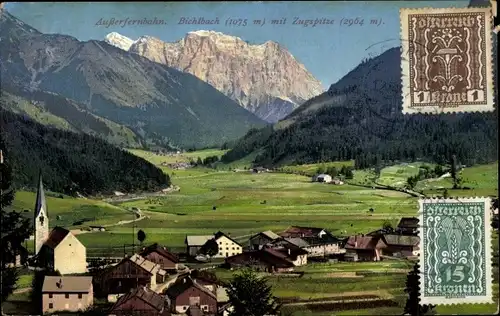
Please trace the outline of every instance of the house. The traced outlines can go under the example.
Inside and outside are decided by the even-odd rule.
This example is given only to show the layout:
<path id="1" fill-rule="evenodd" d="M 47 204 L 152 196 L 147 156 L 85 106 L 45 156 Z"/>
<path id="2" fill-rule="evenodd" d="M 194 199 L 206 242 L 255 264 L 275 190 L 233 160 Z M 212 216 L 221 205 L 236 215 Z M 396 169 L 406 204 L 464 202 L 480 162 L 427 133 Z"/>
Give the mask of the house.
<path id="1" fill-rule="evenodd" d="M 322 228 L 312 227 L 294 226 L 292 226 L 288 228 L 283 232 L 279 234 L 280 236 L 285 238 L 304 237 L 320 237 L 320 238 L 329 233 L 328 231 Z"/>
<path id="2" fill-rule="evenodd" d="M 35 253 L 38 264 L 45 268 L 53 270 L 58 270 L 62 275 L 69 274 L 83 273 L 87 272 L 86 249 L 84 245 L 69 231 L 61 227 L 56 227 L 49 233 L 49 219 L 47 206 L 44 191 L 42 175 L 40 171 L 37 194 L 35 202 L 34 217 L 34 231 Z"/>
<path id="3" fill-rule="evenodd" d="M 166 247 L 158 245 L 157 243 L 143 248 L 141 252 L 140 251 L 140 256 L 154 263 L 159 264 L 162 269 L 169 271 L 175 272 L 178 268 L 179 262 L 179 258 L 174 254 L 168 251 Z"/>
<path id="4" fill-rule="evenodd" d="M 126 257 L 116 265 L 109 267 L 100 274 L 98 278 L 99 289 L 104 294 L 120 294 L 129 292 L 130 290 L 141 286 L 145 286 L 151 288 L 155 287 L 157 284 L 165 282 L 167 275 L 166 271 L 162 269 L 160 265 L 147 260 L 139 255 L 135 254 L 131 257 Z"/>
<path id="5" fill-rule="evenodd" d="M 297 238 L 284 238 L 281 240 L 277 240 L 271 243 L 272 246 L 277 247 L 286 247 L 289 245 L 295 246 L 304 250 L 308 252 L 308 257 L 310 258 L 327 256 L 340 254 L 345 253 L 345 249 L 341 248 L 341 241 L 337 239 L 323 238 L 305 237 L 301 238 L 295 237 Z"/>
<path id="6" fill-rule="evenodd" d="M 382 248 L 386 248 L 383 243 L 379 243 L 380 237 L 374 236 L 357 236 L 350 236 L 347 241 L 344 247 L 346 251 L 345 256 L 346 261 L 381 261 Z"/>
<path id="7" fill-rule="evenodd" d="M 210 273 L 206 271 L 198 270 L 191 270 L 190 272 L 182 274 L 177 277 L 177 281 L 179 281 L 184 278 L 190 278 L 195 281 L 200 285 L 204 287 L 213 293 L 216 294 L 218 293 L 219 285 L 220 283 L 215 274 Z"/>
<path id="8" fill-rule="evenodd" d="M 206 235 L 202 236 L 186 236 L 185 243 L 187 248 L 186 252 L 188 255 L 193 257 L 197 255 L 203 246 L 206 242 L 214 237 L 213 235 Z"/>
<path id="9" fill-rule="evenodd" d="M 197 283 L 196 279 L 193 279 L 189 277 L 185 277 L 180 279 L 167 289 L 165 294 L 170 301 L 170 311 L 173 313 L 186 313 L 192 306 L 198 306 L 204 313 L 204 315 L 217 315 L 217 295 L 203 286 Z"/>
<path id="10" fill-rule="evenodd" d="M 412 217 L 403 217 L 398 224 L 396 231 L 397 233 L 407 235 L 417 235 L 418 233 L 418 225 L 419 221 L 418 218 Z"/>
<path id="11" fill-rule="evenodd" d="M 261 248 L 265 245 L 274 241 L 275 240 L 280 238 L 280 236 L 271 231 L 265 231 L 256 234 L 250 237 L 249 241 L 249 245 L 250 249 L 255 250 L 257 250 Z"/>
<path id="12" fill-rule="evenodd" d="M 398 257 L 404 257 L 408 258 L 413 257 L 417 257 L 419 254 L 419 248 L 420 238 L 417 236 L 402 235 L 394 234 L 386 234 L 381 236 L 381 240 L 385 245 L 382 250 L 383 255 Z"/>
<path id="13" fill-rule="evenodd" d="M 256 167 L 252 168 L 253 173 L 259 173 L 268 172 L 269 170 L 269 169 L 262 167 Z"/>
<path id="14" fill-rule="evenodd" d="M 61 275 L 70 274 L 87 273 L 86 248 L 71 232 L 64 228 L 56 226 L 51 232 L 48 238 L 44 243 L 37 256 L 38 262 L 44 267 L 55 271 L 59 271 Z"/>
<path id="15" fill-rule="evenodd" d="M 94 295 L 92 281 L 92 277 L 88 276 L 45 276 L 42 288 L 42 311 L 44 314 L 59 311 L 66 311 L 75 312 L 80 310 L 84 310 L 93 305 Z"/>
<path id="16" fill-rule="evenodd" d="M 171 315 L 169 309 L 168 300 L 163 296 L 145 287 L 141 286 L 130 290 L 131 291 L 120 297 L 117 301 L 111 308 L 109 312 L 109 316 L 127 316 L 131 314 L 150 316 L 167 316 Z"/>
<path id="17" fill-rule="evenodd" d="M 236 268 L 244 268 L 249 267 L 254 269 L 258 271 L 263 271 L 271 273 L 289 272 L 294 270 L 294 265 L 291 261 L 284 258 L 280 255 L 277 255 L 269 251 L 266 251 L 263 249 L 259 250 L 253 250 L 249 251 L 233 256 L 229 257 L 225 259 L 225 266 L 231 269 Z"/>
<path id="18" fill-rule="evenodd" d="M 265 246 L 261 249 L 273 255 L 289 261 L 295 266 L 302 266 L 307 264 L 307 258 L 308 252 L 305 250 L 295 246 L 289 245 L 291 246 L 279 247 L 273 247 Z"/>
<path id="19" fill-rule="evenodd" d="M 326 174 L 318 174 L 320 175 L 315 175 L 312 180 L 314 182 L 318 182 L 331 183 L 332 181 L 332 177 L 330 175 Z"/>
<path id="20" fill-rule="evenodd" d="M 187 236 L 185 242 L 187 246 L 187 251 L 188 255 L 192 256 L 196 256 L 199 252 L 201 248 L 207 241 L 211 239 L 215 239 L 219 247 L 219 252 L 212 258 L 222 258 L 232 256 L 243 252 L 243 246 L 233 239 L 232 239 L 227 235 L 219 231 L 215 234 L 211 236 Z"/>
<path id="21" fill-rule="evenodd" d="M 333 179 L 332 182 L 332 184 L 337 185 L 344 185 L 344 182 L 339 179 Z"/>
<path id="22" fill-rule="evenodd" d="M 335 237 L 328 231 L 322 228 L 310 227 L 292 226 L 280 234 L 283 238 L 283 240 L 275 240 L 272 244 L 279 246 L 284 246 L 287 244 L 291 244 L 307 251 L 310 258 L 315 257 L 334 255 L 344 253 L 345 251 L 342 247 L 341 240 Z"/>

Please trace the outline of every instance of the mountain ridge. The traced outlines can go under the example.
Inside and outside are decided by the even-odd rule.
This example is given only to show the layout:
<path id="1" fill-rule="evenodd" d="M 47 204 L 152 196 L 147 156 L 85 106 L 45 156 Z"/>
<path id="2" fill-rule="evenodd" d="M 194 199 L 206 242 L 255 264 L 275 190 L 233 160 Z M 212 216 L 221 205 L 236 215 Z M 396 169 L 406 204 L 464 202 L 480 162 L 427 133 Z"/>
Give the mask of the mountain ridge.
<path id="1" fill-rule="evenodd" d="M 336 83 L 332 85 L 328 91 L 306 102 L 283 120 L 273 126 L 257 130 L 251 130 L 221 159 L 225 162 L 231 162 L 245 157 L 257 151 L 261 152 L 254 160 L 255 164 L 269 167 L 290 164 L 314 163 L 322 161 L 355 160 L 357 169 L 378 166 L 383 161 L 414 161 L 418 159 L 431 160 L 445 165 L 453 152 L 463 164 L 472 164 L 497 160 L 497 111 L 482 113 L 460 113 L 436 115 L 402 115 L 402 106 L 400 70 L 400 48 L 396 47 L 386 51 L 378 56 L 364 61 Z"/>
<path id="2" fill-rule="evenodd" d="M 269 122 L 275 122 L 285 116 L 309 98 L 324 91 L 320 82 L 287 50 L 278 43 L 273 41 L 267 41 L 261 44 L 251 44 L 236 36 L 229 35 L 219 32 L 206 30 L 190 31 L 182 38 L 174 42 L 165 42 L 155 37 L 146 35 L 134 40 L 125 37 L 115 32 L 106 36 L 107 42 L 118 47 L 126 47 L 131 43 L 127 51 L 143 56 L 151 60 L 194 75 L 200 79 L 210 84 L 248 110 Z"/>
<path id="3" fill-rule="evenodd" d="M 43 34 L 3 10 L 0 17 L 0 55 L 0 68 L 3 79 L 12 85 L 32 91 L 39 90 L 51 92 L 73 100 L 85 106 L 87 110 L 97 115 L 128 127 L 141 136 L 153 140 L 156 144 L 185 147 L 196 147 L 217 146 L 242 136 L 252 127 L 263 127 L 266 123 L 234 102 L 216 89 L 192 75 L 151 61 L 145 57 L 126 52 L 103 41 L 92 40 L 81 42 L 71 36 L 55 34 Z"/>

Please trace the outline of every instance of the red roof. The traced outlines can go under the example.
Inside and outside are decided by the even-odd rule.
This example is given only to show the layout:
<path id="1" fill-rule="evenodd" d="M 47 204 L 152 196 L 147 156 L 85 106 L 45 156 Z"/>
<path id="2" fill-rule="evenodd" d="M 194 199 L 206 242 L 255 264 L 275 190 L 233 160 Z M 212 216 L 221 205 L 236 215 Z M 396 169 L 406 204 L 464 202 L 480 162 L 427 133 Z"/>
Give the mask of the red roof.
<path id="1" fill-rule="evenodd" d="M 285 268 L 294 267 L 293 263 L 286 259 L 282 255 L 278 255 L 272 252 L 267 251 L 263 249 L 260 250 L 243 252 L 244 253 L 240 254 L 226 258 L 226 262 L 236 264 L 245 264 L 250 263 L 253 261 L 257 261 L 266 265 L 277 266 L 275 267 Z"/>
<path id="2" fill-rule="evenodd" d="M 59 244 L 70 232 L 67 230 L 61 227 L 55 226 L 57 227 L 54 227 L 45 243 L 44 244 L 49 247 L 53 249 L 55 249 Z"/>
<path id="3" fill-rule="evenodd" d="M 317 237 L 320 232 L 324 230 L 323 228 L 311 227 L 292 226 L 287 229 L 284 232 L 280 233 L 280 236 L 285 237 Z"/>
<path id="4" fill-rule="evenodd" d="M 157 243 L 154 244 L 149 246 L 143 249 L 141 253 L 139 254 L 143 257 L 146 257 L 149 253 L 155 252 L 168 259 L 174 263 L 179 263 L 179 258 L 174 254 L 170 252 L 169 252 L 167 248 L 163 246 L 161 246 Z"/>
<path id="5" fill-rule="evenodd" d="M 376 249 L 377 244 L 380 238 L 376 236 L 350 236 L 347 241 L 345 245 L 346 250 L 347 249 Z"/>

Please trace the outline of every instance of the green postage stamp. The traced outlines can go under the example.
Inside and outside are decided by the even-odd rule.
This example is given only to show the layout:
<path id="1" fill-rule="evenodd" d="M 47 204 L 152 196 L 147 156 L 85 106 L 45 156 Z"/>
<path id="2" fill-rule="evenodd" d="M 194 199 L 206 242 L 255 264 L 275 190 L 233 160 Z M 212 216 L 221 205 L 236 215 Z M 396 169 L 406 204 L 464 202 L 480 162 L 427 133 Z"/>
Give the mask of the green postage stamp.
<path id="1" fill-rule="evenodd" d="M 419 235 L 421 240 L 420 263 L 420 291 L 421 305 L 429 304 L 442 305 L 470 303 L 493 303 L 492 294 L 491 214 L 491 202 L 489 198 L 459 198 L 457 199 L 423 199 L 419 201 L 420 207 Z"/>

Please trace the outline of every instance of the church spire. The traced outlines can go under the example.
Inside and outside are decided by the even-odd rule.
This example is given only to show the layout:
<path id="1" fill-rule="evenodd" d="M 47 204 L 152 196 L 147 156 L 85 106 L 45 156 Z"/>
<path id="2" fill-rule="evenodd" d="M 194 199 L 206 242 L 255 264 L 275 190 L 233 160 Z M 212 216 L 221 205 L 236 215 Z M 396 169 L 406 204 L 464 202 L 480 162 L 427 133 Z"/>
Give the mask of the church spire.
<path id="1" fill-rule="evenodd" d="M 45 216 L 48 216 L 47 212 L 46 203 L 43 185 L 42 175 L 42 171 L 40 169 L 39 176 L 39 181 L 37 194 L 34 215 L 36 219 L 42 210 L 43 210 L 45 214 Z"/>

